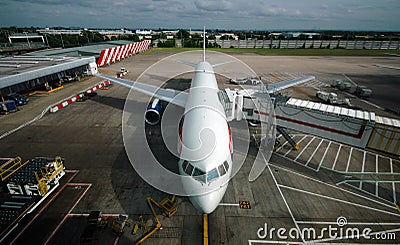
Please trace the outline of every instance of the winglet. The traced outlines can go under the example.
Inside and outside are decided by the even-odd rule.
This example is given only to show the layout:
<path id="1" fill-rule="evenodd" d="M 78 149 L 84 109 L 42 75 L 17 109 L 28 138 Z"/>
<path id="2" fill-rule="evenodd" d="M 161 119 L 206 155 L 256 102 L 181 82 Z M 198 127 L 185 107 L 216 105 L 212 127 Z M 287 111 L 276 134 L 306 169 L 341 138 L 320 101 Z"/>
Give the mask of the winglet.
<path id="1" fill-rule="evenodd" d="M 203 34 L 203 61 L 204 63 L 206 59 L 205 58 L 206 41 L 206 36 L 205 27 L 204 25 Z"/>

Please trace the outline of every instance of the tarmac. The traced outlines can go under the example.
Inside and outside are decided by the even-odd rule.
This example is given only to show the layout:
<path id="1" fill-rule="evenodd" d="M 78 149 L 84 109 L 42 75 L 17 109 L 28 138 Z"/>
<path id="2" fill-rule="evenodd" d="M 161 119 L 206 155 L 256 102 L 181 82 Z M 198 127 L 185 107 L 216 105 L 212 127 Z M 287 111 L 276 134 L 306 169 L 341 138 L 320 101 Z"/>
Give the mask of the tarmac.
<path id="1" fill-rule="evenodd" d="M 248 175 L 257 152 L 256 146 L 250 145 L 248 154 L 235 148 L 234 158 L 246 157 L 245 164 L 231 180 L 221 205 L 208 218 L 208 234 L 210 244 L 278 244 L 322 242 L 347 243 L 397 243 L 400 239 L 400 214 L 396 206 L 400 197 L 400 168 L 399 159 L 366 149 L 358 149 L 313 136 L 292 132 L 300 146 L 299 151 L 293 151 L 280 136 L 281 144 L 273 155 L 261 176 L 254 182 L 248 182 Z M 122 133 L 122 113 L 129 90 L 116 84 L 106 90 L 97 90 L 98 95 L 85 101 L 72 104 L 54 114 L 48 113 L 38 120 L 0 140 L 0 157 L 20 156 L 25 160 L 38 156 L 61 156 L 66 159 L 65 165 L 69 172 L 58 190 L 34 213 L 27 216 L 7 239 L 6 243 L 25 244 L 32 241 L 42 244 L 77 244 L 86 226 L 86 217 L 92 210 L 101 210 L 109 219 L 109 224 L 117 214 L 127 214 L 134 224 L 143 215 L 148 227 L 154 226 L 154 219 L 146 200 L 149 195 L 157 201 L 173 197 L 147 184 L 134 170 L 124 148 Z M 371 78 L 367 85 L 379 87 L 380 82 L 397 90 L 398 71 L 376 67 L 372 64 L 397 65 L 399 57 L 389 57 L 376 61 L 377 57 L 267 57 L 250 54 L 233 54 L 268 81 L 311 74 L 316 76 L 316 81 L 284 92 L 295 97 L 315 100 L 315 89 L 327 89 L 333 79 L 349 77 L 359 84 L 358 78 Z M 176 200 L 178 212 L 169 219 L 156 209 L 164 228 L 146 240 L 144 244 L 203 244 L 203 216 L 192 205 L 187 198 L 177 196 Z M 32 96 L 29 103 L 16 113 L 0 116 L 0 135 L 34 118 L 49 106 L 101 81 L 96 78 L 88 78 L 78 82 L 69 84 L 63 89 L 50 94 Z M 134 80 L 150 65 L 171 54 L 167 53 L 155 53 L 150 55 L 140 54 L 101 69 L 103 73 L 114 75 L 123 66 L 130 71 L 124 78 Z M 92 244 L 131 244 L 148 230 L 139 230 L 136 236 L 132 234 L 133 223 L 121 237 L 114 236 L 109 229 L 97 230 L 93 236 Z M 165 161 L 165 166 L 174 168 L 177 159 L 172 156 L 158 139 L 159 129 L 155 127 L 147 134 L 153 150 Z M 374 89 L 374 97 L 367 103 L 357 99 L 350 100 L 363 108 L 373 110 L 379 115 L 396 116 L 376 107 L 386 107 L 384 100 L 387 89 Z M 149 97 L 136 93 L 133 103 L 144 104 L 149 102 Z M 370 238 L 354 238 L 355 231 L 361 232 L 370 228 Z M 131 120 L 143 125 L 143 116 L 131 112 Z M 251 209 L 240 208 L 239 201 L 247 201 Z M 132 160 L 145 163 L 146 161 L 140 153 Z M 136 144 L 146 144 L 146 139 L 138 139 Z"/>

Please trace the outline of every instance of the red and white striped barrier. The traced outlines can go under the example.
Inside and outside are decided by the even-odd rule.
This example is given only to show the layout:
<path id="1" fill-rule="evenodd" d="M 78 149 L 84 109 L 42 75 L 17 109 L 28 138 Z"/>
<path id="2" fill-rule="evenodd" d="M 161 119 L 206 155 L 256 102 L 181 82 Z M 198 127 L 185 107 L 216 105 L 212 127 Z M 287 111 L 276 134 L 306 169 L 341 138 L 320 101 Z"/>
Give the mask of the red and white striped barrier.
<path id="1" fill-rule="evenodd" d="M 57 112 L 58 110 L 63 108 L 75 102 L 77 101 L 75 100 L 82 98 L 83 96 L 93 92 L 98 89 L 112 83 L 109 81 L 105 81 L 92 88 L 71 98 L 65 101 L 50 109 L 50 112 Z"/>
<path id="2" fill-rule="evenodd" d="M 106 49 L 102 50 L 98 59 L 97 62 L 98 67 L 118 61 L 127 57 L 143 51 L 148 49 L 148 48 L 150 44 L 150 40 L 144 40 L 144 41 L 133 43 Z"/>
<path id="3" fill-rule="evenodd" d="M 50 112 L 54 113 L 63 108 L 75 102 L 76 102 L 76 100 L 83 97 L 83 96 L 93 92 L 107 85 L 111 84 L 111 81 L 104 81 L 93 87 L 75 96 L 74 96 L 67 100 L 61 103 L 54 107 L 50 108 Z M 115 77 L 118 78 L 125 76 L 128 72 L 129 71 L 125 71 L 118 76 Z"/>

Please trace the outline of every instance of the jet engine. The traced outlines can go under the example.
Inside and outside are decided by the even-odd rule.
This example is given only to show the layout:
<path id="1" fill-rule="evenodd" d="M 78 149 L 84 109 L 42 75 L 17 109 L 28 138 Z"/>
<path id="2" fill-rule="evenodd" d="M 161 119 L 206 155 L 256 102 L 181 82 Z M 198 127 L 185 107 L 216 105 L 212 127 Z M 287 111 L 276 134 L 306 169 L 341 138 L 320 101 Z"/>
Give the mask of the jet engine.
<path id="1" fill-rule="evenodd" d="M 155 125 L 159 123 L 161 116 L 162 109 L 163 109 L 159 99 L 155 99 L 148 107 L 145 113 L 145 122 L 149 124 L 150 125 Z"/>

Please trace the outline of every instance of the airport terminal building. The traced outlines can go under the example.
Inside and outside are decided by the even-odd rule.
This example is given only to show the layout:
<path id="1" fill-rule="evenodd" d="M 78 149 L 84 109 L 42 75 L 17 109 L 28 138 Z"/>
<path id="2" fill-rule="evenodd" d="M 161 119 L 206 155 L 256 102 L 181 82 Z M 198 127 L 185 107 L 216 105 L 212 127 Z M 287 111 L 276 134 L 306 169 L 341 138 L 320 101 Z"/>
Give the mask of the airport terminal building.
<path id="1" fill-rule="evenodd" d="M 97 70 L 97 68 L 94 57 L 57 57 L 35 56 L 14 56 L 0 59 L 0 87 L 1 95 L 4 96 L 14 93 L 23 93 L 34 90 L 49 89 L 53 88 L 59 85 L 63 78 L 74 77 L 78 77 L 86 74 L 90 74 Z"/>
<path id="2" fill-rule="evenodd" d="M 127 41 L 114 41 L 103 44 L 64 49 L 58 49 L 41 51 L 19 56 L 4 57 L 0 59 L 0 96 L 6 96 L 13 93 L 26 93 L 35 90 L 50 90 L 61 85 L 65 81 L 78 80 L 80 77 L 93 74 L 97 72 L 97 67 L 110 64 L 147 49 L 151 43 L 148 39 L 144 41 L 135 43 Z"/>

